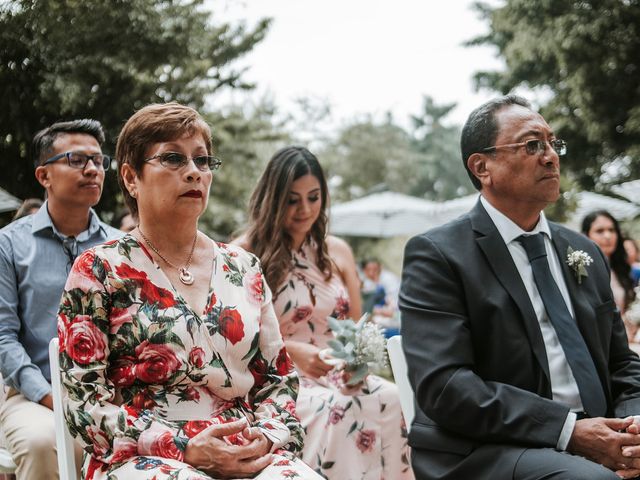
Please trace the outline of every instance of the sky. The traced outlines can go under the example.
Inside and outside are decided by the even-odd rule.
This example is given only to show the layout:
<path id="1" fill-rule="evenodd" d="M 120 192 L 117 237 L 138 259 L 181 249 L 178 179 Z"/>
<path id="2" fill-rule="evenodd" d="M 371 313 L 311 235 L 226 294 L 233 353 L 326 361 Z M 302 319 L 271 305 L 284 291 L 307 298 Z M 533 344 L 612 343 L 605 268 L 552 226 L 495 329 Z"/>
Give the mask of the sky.
<path id="1" fill-rule="evenodd" d="M 257 89 L 252 95 L 256 98 L 267 94 L 284 113 L 294 108 L 295 99 L 302 96 L 329 101 L 332 111 L 332 119 L 338 124 L 368 115 L 382 119 L 389 110 L 400 124 L 409 125 L 409 115 L 421 112 L 423 95 L 431 95 L 438 104 L 456 102 L 458 106 L 449 117 L 452 122 L 462 124 L 471 110 L 495 95 L 488 92 L 474 92 L 472 77 L 477 70 L 502 68 L 491 47 L 463 47 L 463 42 L 488 31 L 488 27 L 471 8 L 472 0 L 431 1 L 427 0 L 210 0 L 206 3 L 214 10 L 214 16 L 227 20 L 244 19 L 251 25 L 259 18 L 270 17 L 274 20 L 265 39 L 237 64 L 248 67 L 244 79 L 256 83 Z M 243 102 L 243 94 L 231 92 L 227 101 Z"/>

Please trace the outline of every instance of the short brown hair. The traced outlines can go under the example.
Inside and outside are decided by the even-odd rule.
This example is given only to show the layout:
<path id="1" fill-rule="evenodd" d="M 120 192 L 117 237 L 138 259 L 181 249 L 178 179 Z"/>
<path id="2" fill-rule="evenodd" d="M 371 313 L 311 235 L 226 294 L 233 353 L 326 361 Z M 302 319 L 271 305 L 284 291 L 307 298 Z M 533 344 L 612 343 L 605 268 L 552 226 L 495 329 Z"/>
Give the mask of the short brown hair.
<path id="1" fill-rule="evenodd" d="M 151 104 L 144 107 L 132 115 L 122 129 L 118 137 L 116 149 L 116 158 L 118 162 L 118 180 L 125 202 L 134 216 L 138 213 L 137 201 L 130 194 L 124 184 L 121 172 L 122 165 L 127 164 L 131 165 L 137 175 L 141 176 L 146 154 L 151 145 L 157 143 L 177 140 L 186 134 L 192 136 L 200 133 L 205 142 L 208 154 L 212 154 L 211 130 L 209 126 L 195 109 L 175 102 L 163 104 Z"/>

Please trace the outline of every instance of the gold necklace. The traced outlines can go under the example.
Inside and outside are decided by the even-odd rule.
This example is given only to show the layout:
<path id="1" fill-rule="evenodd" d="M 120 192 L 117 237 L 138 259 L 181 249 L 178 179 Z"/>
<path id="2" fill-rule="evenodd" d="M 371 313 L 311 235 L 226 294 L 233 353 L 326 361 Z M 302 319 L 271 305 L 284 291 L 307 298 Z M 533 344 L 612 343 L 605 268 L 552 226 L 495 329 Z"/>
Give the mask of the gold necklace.
<path id="1" fill-rule="evenodd" d="M 194 278 L 191 272 L 188 270 L 190 266 L 196 243 L 198 234 L 197 229 L 193 241 L 191 250 L 184 267 L 178 267 L 171 262 L 162 255 L 159 251 L 150 241 L 144 234 L 138 225 L 138 230 L 147 245 L 166 263 L 173 268 L 179 271 L 179 280 L 184 284 L 188 286 L 194 284 Z"/>

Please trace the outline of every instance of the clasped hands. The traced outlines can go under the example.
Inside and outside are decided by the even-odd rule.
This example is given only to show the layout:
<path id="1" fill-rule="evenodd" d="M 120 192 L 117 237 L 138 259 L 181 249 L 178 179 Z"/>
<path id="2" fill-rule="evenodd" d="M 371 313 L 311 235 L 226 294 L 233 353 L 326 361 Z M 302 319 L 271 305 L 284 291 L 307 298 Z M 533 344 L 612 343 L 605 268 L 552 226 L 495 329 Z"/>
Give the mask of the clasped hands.
<path id="1" fill-rule="evenodd" d="M 229 423 L 212 425 L 207 428 L 189 440 L 184 457 L 185 462 L 204 472 L 217 478 L 250 478 L 265 469 L 272 462 L 272 456 L 270 452 L 272 444 L 257 427 L 250 427 L 246 419 L 241 419 Z M 223 437 L 240 433 L 247 443 L 243 445 L 229 444 Z"/>
<path id="2" fill-rule="evenodd" d="M 624 419 L 599 417 L 577 420 L 567 450 L 571 453 L 583 456 L 612 470 L 620 477 L 624 479 L 632 479 L 640 476 L 640 417 L 628 417 Z"/>

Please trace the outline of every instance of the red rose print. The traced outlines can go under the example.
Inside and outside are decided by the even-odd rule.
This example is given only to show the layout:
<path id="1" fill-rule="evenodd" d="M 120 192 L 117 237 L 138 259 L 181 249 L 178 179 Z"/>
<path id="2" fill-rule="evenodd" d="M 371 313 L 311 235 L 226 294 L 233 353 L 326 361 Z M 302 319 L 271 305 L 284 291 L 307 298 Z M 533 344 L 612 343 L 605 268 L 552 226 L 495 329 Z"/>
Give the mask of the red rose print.
<path id="1" fill-rule="evenodd" d="M 73 322 L 69 327 L 66 333 L 65 344 L 65 350 L 72 360 L 81 365 L 86 365 L 93 362 L 105 359 L 105 336 L 94 323 L 88 320 L 83 320 L 78 322 Z M 87 315 L 82 317 L 90 318 Z"/>
<path id="2" fill-rule="evenodd" d="M 289 413 L 294 416 L 296 416 L 296 405 L 295 401 L 291 400 L 289 400 L 285 403 L 284 408 L 284 409 Z"/>
<path id="3" fill-rule="evenodd" d="M 130 438 L 115 437 L 113 443 L 114 444 L 113 451 L 113 456 L 111 462 L 116 463 L 121 462 L 133 456 L 137 455 L 138 451 L 137 446 L 137 442 Z"/>
<path id="4" fill-rule="evenodd" d="M 262 276 L 260 272 L 258 272 L 253 275 L 246 275 L 243 279 L 243 284 L 248 298 L 251 303 L 255 305 L 259 305 L 262 303 L 264 296 L 264 286 Z"/>
<path id="5" fill-rule="evenodd" d="M 236 309 L 226 308 L 221 312 L 219 322 L 220 330 L 220 334 L 234 345 L 244 338 L 244 325 L 240 314 Z"/>
<path id="6" fill-rule="evenodd" d="M 146 273 L 142 271 L 138 271 L 127 264 L 123 263 L 115 267 L 115 271 L 118 276 L 123 279 L 129 279 L 139 283 L 145 282 L 149 281 Z"/>
<path id="7" fill-rule="evenodd" d="M 134 395 L 132 402 L 133 407 L 142 410 L 152 409 L 156 407 L 157 403 L 154 400 L 151 395 L 153 395 L 148 391 L 144 390 Z"/>
<path id="8" fill-rule="evenodd" d="M 110 322 L 110 333 L 115 334 L 123 324 L 132 323 L 133 319 L 131 313 L 125 308 L 119 308 L 113 307 L 109 316 Z"/>
<path id="9" fill-rule="evenodd" d="M 183 427 L 183 431 L 188 438 L 192 438 L 208 427 L 212 424 L 210 421 L 188 421 Z"/>
<path id="10" fill-rule="evenodd" d="M 303 306 L 301 307 L 297 307 L 294 312 L 293 318 L 292 319 L 294 323 L 297 323 L 305 320 L 311 316 L 313 310 L 311 306 Z"/>
<path id="11" fill-rule="evenodd" d="M 224 264 L 222 268 L 224 272 L 229 272 L 230 270 L 228 266 L 229 265 Z"/>
<path id="12" fill-rule="evenodd" d="M 170 431 L 163 433 L 156 438 L 151 445 L 150 455 L 179 460 L 183 458 L 183 453 L 178 448 Z"/>
<path id="13" fill-rule="evenodd" d="M 287 459 L 282 459 L 275 463 L 274 466 L 286 466 L 291 464 L 291 462 Z"/>
<path id="14" fill-rule="evenodd" d="M 217 302 L 217 298 L 215 294 L 213 293 L 212 292 L 210 300 L 206 308 L 204 313 L 206 314 L 212 311 L 215 306 Z"/>
<path id="15" fill-rule="evenodd" d="M 110 446 L 109 444 L 109 440 L 105 432 L 96 425 L 90 425 L 86 427 L 86 431 L 91 440 L 93 447 L 94 454 L 99 457 L 103 456 L 108 450 Z"/>
<path id="16" fill-rule="evenodd" d="M 343 419 L 345 414 L 345 408 L 339 405 L 334 405 L 330 410 L 329 414 L 328 423 L 333 424 L 335 425 Z"/>
<path id="17" fill-rule="evenodd" d="M 74 266 L 75 273 L 79 274 L 86 278 L 91 279 L 95 279 L 92 268 L 95 258 L 95 254 L 93 250 L 88 250 L 79 256 Z"/>
<path id="18" fill-rule="evenodd" d="M 266 361 L 262 358 L 258 358 L 250 364 L 249 368 L 254 378 L 254 383 L 257 385 L 261 385 L 265 383 L 265 376 L 267 372 L 267 365 Z"/>
<path id="19" fill-rule="evenodd" d="M 135 371 L 135 365 L 132 357 L 123 356 L 118 359 L 114 366 L 110 367 L 108 371 L 108 376 L 111 382 L 117 387 L 126 387 L 130 386 L 134 383 L 136 378 Z"/>
<path id="20" fill-rule="evenodd" d="M 199 401 L 200 399 L 200 394 L 198 390 L 191 386 L 189 386 L 185 388 L 184 393 L 186 400 L 191 401 Z"/>
<path id="21" fill-rule="evenodd" d="M 140 297 L 143 302 L 152 304 L 157 303 L 160 308 L 168 308 L 173 306 L 176 304 L 176 300 L 170 291 L 157 286 L 150 282 L 147 282 L 143 284 L 140 294 Z"/>
<path id="22" fill-rule="evenodd" d="M 204 350 L 200 347 L 195 347 L 190 350 L 189 356 L 189 362 L 197 368 L 202 368 L 204 364 L 205 354 Z"/>
<path id="23" fill-rule="evenodd" d="M 339 297 L 336 302 L 336 306 L 332 315 L 334 317 L 338 319 L 344 319 L 348 318 L 349 310 L 349 300 L 343 297 Z"/>
<path id="24" fill-rule="evenodd" d="M 372 451 L 376 441 L 376 433 L 372 430 L 362 430 L 358 432 L 356 440 L 356 445 L 359 450 L 363 453 L 370 452 Z"/>
<path id="25" fill-rule="evenodd" d="M 168 345 L 150 343 L 146 340 L 136 347 L 135 351 L 138 361 L 135 371 L 138 378 L 144 382 L 152 384 L 164 383 L 181 367 L 181 363 L 177 358 L 174 352 Z"/>
<path id="26" fill-rule="evenodd" d="M 276 359 L 276 368 L 278 375 L 282 375 L 281 376 L 289 374 L 293 369 L 293 365 L 291 360 L 287 353 L 285 347 L 282 347 Z"/>

